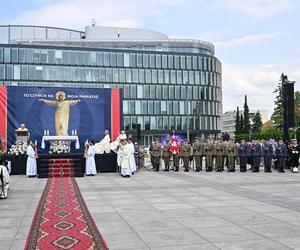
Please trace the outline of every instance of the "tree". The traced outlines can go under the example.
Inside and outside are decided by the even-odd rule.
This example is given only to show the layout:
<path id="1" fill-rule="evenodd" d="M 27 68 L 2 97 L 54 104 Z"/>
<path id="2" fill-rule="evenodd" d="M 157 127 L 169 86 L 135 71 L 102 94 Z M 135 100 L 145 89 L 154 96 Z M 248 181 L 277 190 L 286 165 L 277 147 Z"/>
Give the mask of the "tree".
<path id="1" fill-rule="evenodd" d="M 252 126 L 252 133 L 259 133 L 261 130 L 262 124 L 262 120 L 261 115 L 259 111 L 257 111 L 253 118 L 252 123 L 253 123 Z"/>
<path id="2" fill-rule="evenodd" d="M 245 95 L 244 109 L 244 113 L 243 128 L 243 132 L 246 133 L 250 133 L 251 127 L 249 115 L 249 108 L 247 102 L 247 95 Z"/>
<path id="3" fill-rule="evenodd" d="M 235 134 L 237 135 L 241 133 L 240 124 L 240 118 L 239 107 L 237 106 L 236 116 L 235 121 Z"/>
<path id="4" fill-rule="evenodd" d="M 244 128 L 244 119 L 243 114 L 241 114 L 240 119 L 240 131 L 241 135 L 243 133 L 245 133 Z"/>
<path id="5" fill-rule="evenodd" d="M 283 128 L 283 101 L 282 88 L 282 84 L 284 75 L 282 72 L 281 79 L 278 83 L 277 86 L 273 92 L 274 93 L 276 94 L 275 101 L 274 100 L 275 105 L 273 114 L 272 114 L 271 118 L 275 123 L 278 127 Z"/>

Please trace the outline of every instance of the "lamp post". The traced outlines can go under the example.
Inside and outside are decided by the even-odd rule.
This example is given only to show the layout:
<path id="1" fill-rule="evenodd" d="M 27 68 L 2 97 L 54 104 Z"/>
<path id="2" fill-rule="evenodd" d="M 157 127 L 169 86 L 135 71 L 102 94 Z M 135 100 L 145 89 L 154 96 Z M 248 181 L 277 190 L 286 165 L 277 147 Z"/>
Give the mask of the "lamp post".
<path id="1" fill-rule="evenodd" d="M 188 95 L 188 82 L 186 82 L 186 124 L 187 122 L 186 126 L 187 140 L 190 141 L 190 137 L 189 124 L 189 110 L 188 106 L 189 108 L 188 104 L 189 100 Z"/>

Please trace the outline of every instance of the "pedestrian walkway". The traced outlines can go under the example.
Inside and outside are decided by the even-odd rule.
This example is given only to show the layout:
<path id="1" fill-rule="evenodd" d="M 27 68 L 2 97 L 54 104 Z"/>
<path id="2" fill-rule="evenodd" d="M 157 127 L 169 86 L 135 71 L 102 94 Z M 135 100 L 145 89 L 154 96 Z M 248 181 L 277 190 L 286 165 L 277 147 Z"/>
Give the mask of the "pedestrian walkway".
<path id="1" fill-rule="evenodd" d="M 284 173 L 236 173 L 176 172 L 154 172 L 145 170 L 139 172 L 130 178 L 123 178 L 114 173 L 76 179 L 88 208 L 98 228 L 110 249 L 230 249 L 300 249 L 300 174 Z M 31 221 L 39 198 L 45 185 L 46 180 L 36 179 L 30 179 L 23 176 L 13 176 L 8 200 L 0 200 L 0 249 L 23 249 Z"/>

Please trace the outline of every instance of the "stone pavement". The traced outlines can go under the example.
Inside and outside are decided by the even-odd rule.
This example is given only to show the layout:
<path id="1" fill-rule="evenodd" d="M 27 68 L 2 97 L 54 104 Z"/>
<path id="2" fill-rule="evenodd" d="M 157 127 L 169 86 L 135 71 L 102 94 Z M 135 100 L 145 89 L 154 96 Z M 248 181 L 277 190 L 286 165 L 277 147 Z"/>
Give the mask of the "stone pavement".
<path id="1" fill-rule="evenodd" d="M 300 175 L 288 172 L 284 174 L 274 173 L 218 173 L 152 172 L 144 170 L 129 178 L 123 178 L 114 173 L 76 179 L 89 209 L 100 231 L 111 249 L 224 249 L 300 249 Z M 8 200 L 0 200 L 0 249 L 23 249 L 30 223 L 46 180 L 36 179 L 30 179 L 23 176 L 13 176 Z"/>

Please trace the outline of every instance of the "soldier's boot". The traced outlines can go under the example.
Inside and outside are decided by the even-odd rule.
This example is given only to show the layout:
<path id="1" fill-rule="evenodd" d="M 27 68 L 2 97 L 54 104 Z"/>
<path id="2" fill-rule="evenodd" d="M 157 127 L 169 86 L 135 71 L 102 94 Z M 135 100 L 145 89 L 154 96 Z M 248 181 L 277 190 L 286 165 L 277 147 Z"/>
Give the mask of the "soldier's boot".
<path id="1" fill-rule="evenodd" d="M 189 167 L 188 166 L 184 166 L 185 170 L 184 168 L 184 172 L 189 172 Z"/>
<path id="2" fill-rule="evenodd" d="M 166 164 L 164 172 L 165 171 L 169 171 L 169 166 L 167 165 Z"/>
<path id="3" fill-rule="evenodd" d="M 200 170 L 200 168 L 197 164 L 196 168 L 196 172 L 199 172 Z"/>
<path id="4" fill-rule="evenodd" d="M 176 172 L 180 171 L 179 170 L 179 166 L 176 166 L 175 169 Z"/>

